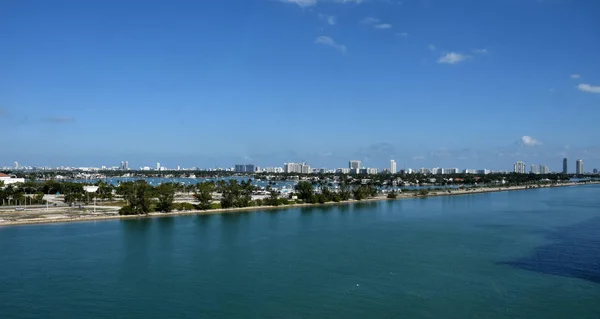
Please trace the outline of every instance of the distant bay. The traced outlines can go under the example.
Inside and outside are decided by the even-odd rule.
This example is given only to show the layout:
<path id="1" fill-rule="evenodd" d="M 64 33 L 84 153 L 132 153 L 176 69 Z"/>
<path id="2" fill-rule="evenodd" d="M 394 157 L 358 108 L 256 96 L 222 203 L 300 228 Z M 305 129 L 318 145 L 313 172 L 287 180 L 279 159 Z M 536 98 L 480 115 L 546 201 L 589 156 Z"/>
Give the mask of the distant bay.
<path id="1" fill-rule="evenodd" d="M 175 317 L 204 318 L 600 318 L 600 184 L 459 196 L 438 197 L 210 215 L 5 227 L 0 228 L 0 318 L 171 318 Z"/>

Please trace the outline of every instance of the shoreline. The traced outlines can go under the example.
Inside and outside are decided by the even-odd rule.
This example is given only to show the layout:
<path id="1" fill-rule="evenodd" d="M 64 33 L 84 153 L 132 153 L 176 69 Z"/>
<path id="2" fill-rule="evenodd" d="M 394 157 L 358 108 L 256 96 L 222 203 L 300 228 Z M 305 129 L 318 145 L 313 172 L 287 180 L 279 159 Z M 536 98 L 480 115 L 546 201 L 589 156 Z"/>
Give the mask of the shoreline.
<path id="1" fill-rule="evenodd" d="M 258 206 L 235 208 L 224 208 L 204 210 L 177 211 L 166 213 L 155 212 L 144 215 L 128 215 L 88 216 L 61 218 L 35 218 L 7 221 L 2 220 L 3 213 L 0 211 L 0 227 L 7 226 L 33 225 L 40 224 L 61 223 L 82 222 L 148 218 L 156 218 L 191 215 L 211 215 L 241 212 L 250 212 L 258 210 L 265 210 L 286 209 L 302 207 L 316 207 L 328 205 L 345 205 L 365 202 L 382 201 L 389 201 L 433 197 L 466 195 L 501 192 L 525 190 L 533 190 L 543 188 L 550 188 L 576 186 L 600 184 L 597 180 L 591 182 L 579 183 L 575 182 L 556 185 L 528 186 L 494 187 L 489 187 L 472 190 L 463 190 L 453 189 L 452 192 L 442 191 L 434 192 L 424 196 L 420 195 L 415 196 L 415 193 L 408 193 L 400 194 L 395 198 L 387 198 L 387 195 L 383 195 L 358 201 L 353 199 L 345 201 L 335 202 L 329 202 L 321 204 L 317 203 L 308 203 L 274 206 Z"/>

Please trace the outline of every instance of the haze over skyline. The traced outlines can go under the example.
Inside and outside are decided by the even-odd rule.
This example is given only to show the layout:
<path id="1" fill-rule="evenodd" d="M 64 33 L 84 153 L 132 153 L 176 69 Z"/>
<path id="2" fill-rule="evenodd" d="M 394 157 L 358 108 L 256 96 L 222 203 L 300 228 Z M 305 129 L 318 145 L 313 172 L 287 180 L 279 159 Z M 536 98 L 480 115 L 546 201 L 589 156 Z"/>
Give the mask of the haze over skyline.
<path id="1" fill-rule="evenodd" d="M 159 162 L 165 166 L 229 167 L 237 163 L 252 163 L 263 166 L 280 166 L 285 162 L 305 161 L 313 167 L 345 167 L 350 159 L 362 160 L 364 166 L 385 168 L 393 158 L 399 167 L 449 167 L 511 170 L 513 161 L 548 165 L 552 171 L 561 171 L 563 157 L 568 157 L 570 169 L 582 157 L 586 171 L 600 166 L 600 130 L 596 124 L 600 116 L 600 2 L 555 0 L 457 1 L 427 0 L 244 0 L 156 2 L 132 1 L 66 1 L 42 2 L 6 1 L 0 11 L 0 29 L 4 38 L 0 59 L 0 164 L 93 166 L 116 165 L 127 159 L 133 168 Z"/>

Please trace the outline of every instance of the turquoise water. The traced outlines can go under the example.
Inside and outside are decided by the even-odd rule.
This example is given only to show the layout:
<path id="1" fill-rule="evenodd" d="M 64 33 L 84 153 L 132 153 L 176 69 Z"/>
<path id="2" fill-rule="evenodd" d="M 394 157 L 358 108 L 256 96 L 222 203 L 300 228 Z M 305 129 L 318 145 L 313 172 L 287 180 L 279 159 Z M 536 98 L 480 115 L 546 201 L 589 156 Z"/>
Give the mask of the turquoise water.
<path id="1" fill-rule="evenodd" d="M 0 318 L 405 318 L 600 318 L 600 186 L 586 186 L 366 203 L 347 205 L 261 211 L 249 213 L 6 227 L 0 228 Z"/>

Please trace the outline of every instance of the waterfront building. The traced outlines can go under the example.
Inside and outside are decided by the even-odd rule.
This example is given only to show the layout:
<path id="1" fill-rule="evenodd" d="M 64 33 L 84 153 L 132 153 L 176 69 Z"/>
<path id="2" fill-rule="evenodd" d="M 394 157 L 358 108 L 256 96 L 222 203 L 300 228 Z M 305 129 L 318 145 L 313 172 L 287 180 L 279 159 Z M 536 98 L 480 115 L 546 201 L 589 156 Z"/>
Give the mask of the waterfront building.
<path id="1" fill-rule="evenodd" d="M 350 174 L 351 169 L 349 168 L 338 168 L 336 171 L 336 173 L 341 174 Z"/>
<path id="2" fill-rule="evenodd" d="M 360 169 L 361 167 L 360 168 L 361 164 L 361 161 L 357 160 L 350 160 L 349 163 L 349 167 L 351 170 L 354 169 Z"/>
<path id="3" fill-rule="evenodd" d="M 486 169 L 481 169 L 483 170 L 478 170 L 477 169 L 476 174 L 481 175 L 485 175 L 490 173 L 490 170 Z"/>
<path id="4" fill-rule="evenodd" d="M 414 170 L 413 172 L 413 169 L 409 168 L 405 170 L 405 173 L 408 174 L 413 174 Z"/>
<path id="5" fill-rule="evenodd" d="M 234 167 L 234 171 L 238 173 L 254 173 L 255 171 L 255 165 L 251 164 L 236 164 Z"/>
<path id="6" fill-rule="evenodd" d="M 263 169 L 263 172 L 270 173 L 283 173 L 284 171 L 282 167 L 267 167 Z"/>
<path id="7" fill-rule="evenodd" d="M 525 163 L 521 161 L 516 161 L 518 162 L 514 163 L 513 171 L 514 173 L 525 174 L 526 172 L 526 165 Z"/>
<path id="8" fill-rule="evenodd" d="M 530 173 L 534 174 L 538 174 L 538 170 L 537 165 L 533 164 L 531 166 Z M 540 167 L 541 169 L 541 164 Z"/>
<path id="9" fill-rule="evenodd" d="M 475 174 L 478 172 L 474 169 L 466 169 L 462 171 L 464 172 L 462 173 L 467 174 Z"/>
<path id="10" fill-rule="evenodd" d="M 308 174 L 312 171 L 310 171 L 310 166 L 305 163 L 284 163 L 284 172 L 287 173 L 293 173 Z"/>
<path id="11" fill-rule="evenodd" d="M 156 164 L 156 170 L 159 171 L 161 170 L 161 165 L 158 161 Z"/>
<path id="12" fill-rule="evenodd" d="M 594 168 L 593 171 L 594 174 L 598 174 L 598 169 Z"/>
<path id="13" fill-rule="evenodd" d="M 459 169 L 457 168 L 446 168 L 448 169 L 444 169 L 444 174 L 457 174 L 459 173 Z"/>
<path id="14" fill-rule="evenodd" d="M 542 174 L 549 174 L 550 172 L 549 167 L 546 165 L 541 165 L 540 163 L 539 169 L 539 173 Z"/>
<path id="15" fill-rule="evenodd" d="M 562 172 L 563 174 L 567 174 L 568 172 L 568 160 L 569 159 L 565 158 L 563 160 L 563 168 Z"/>
<path id="16" fill-rule="evenodd" d="M 419 173 L 424 174 L 429 174 L 430 172 L 431 171 L 427 168 L 420 168 L 419 171 Z"/>
<path id="17" fill-rule="evenodd" d="M 390 172 L 391 174 L 395 174 L 397 171 L 396 167 L 396 163 L 395 160 L 390 160 Z"/>
<path id="18" fill-rule="evenodd" d="M 19 168 L 19 164 L 16 160 L 14 163 L 14 169 L 18 169 Z"/>
<path id="19" fill-rule="evenodd" d="M 584 174 L 583 164 L 583 160 L 582 159 L 578 159 L 576 162 L 576 174 L 579 175 Z"/>

